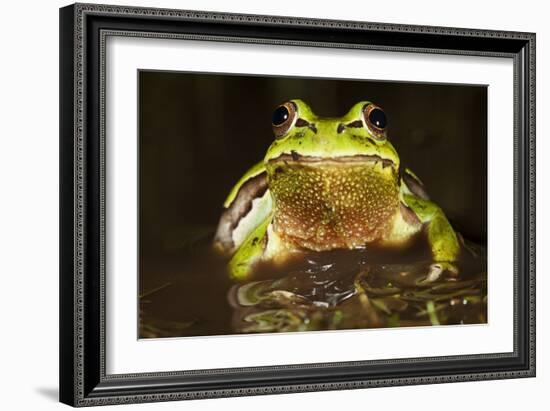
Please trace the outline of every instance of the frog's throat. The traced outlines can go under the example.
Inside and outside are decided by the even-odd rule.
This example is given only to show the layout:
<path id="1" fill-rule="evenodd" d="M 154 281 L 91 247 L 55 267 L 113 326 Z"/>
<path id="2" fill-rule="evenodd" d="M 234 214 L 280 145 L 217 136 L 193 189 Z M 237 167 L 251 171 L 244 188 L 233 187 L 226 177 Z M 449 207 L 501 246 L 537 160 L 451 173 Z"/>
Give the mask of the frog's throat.
<path id="1" fill-rule="evenodd" d="M 342 158 L 304 159 L 279 159 L 267 164 L 268 183 L 274 206 L 273 221 L 273 230 L 286 242 L 305 249 L 320 251 L 342 248 L 356 248 L 375 241 L 384 239 L 390 231 L 394 217 L 399 209 L 399 193 L 396 168 L 383 165 L 383 160 L 376 156 L 352 156 L 352 161 Z"/>
<path id="2" fill-rule="evenodd" d="M 341 156 L 329 157 L 307 156 L 301 155 L 293 151 L 289 154 L 285 153 L 273 159 L 269 159 L 268 163 L 273 165 L 279 163 L 287 164 L 291 163 L 318 164 L 337 165 L 363 163 L 381 163 L 383 168 L 390 167 L 395 167 L 395 163 L 391 159 L 383 158 L 378 155 L 368 155 L 364 154 Z"/>

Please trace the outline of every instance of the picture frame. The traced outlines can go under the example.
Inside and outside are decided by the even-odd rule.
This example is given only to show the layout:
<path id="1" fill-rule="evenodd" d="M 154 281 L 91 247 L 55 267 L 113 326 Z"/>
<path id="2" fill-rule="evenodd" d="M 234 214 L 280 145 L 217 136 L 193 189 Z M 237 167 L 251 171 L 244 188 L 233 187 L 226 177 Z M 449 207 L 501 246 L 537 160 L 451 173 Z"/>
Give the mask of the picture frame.
<path id="1" fill-rule="evenodd" d="M 315 391 L 527 377 L 535 377 L 535 33 L 328 20 L 85 4 L 75 4 L 60 9 L 60 389 L 60 401 L 73 406 L 84 406 Z M 513 148 L 513 173 L 506 177 L 513 187 L 513 220 L 500 222 L 513 231 L 513 295 L 509 302 L 513 307 L 513 347 L 512 351 L 389 359 L 381 358 L 365 360 L 298 363 L 255 366 L 198 369 L 194 368 L 110 374 L 107 370 L 106 358 L 110 355 L 106 340 L 110 329 L 107 323 L 107 261 L 111 257 L 105 241 L 111 219 L 106 213 L 106 199 L 109 195 L 106 158 L 110 156 L 106 143 L 106 97 L 112 85 L 106 65 L 106 42 L 109 37 L 185 40 L 239 44 L 277 45 L 283 47 L 316 47 L 329 50 L 362 50 L 395 53 L 423 54 L 429 56 L 467 56 L 509 60 L 513 66 L 513 100 L 506 103 L 513 106 Z"/>

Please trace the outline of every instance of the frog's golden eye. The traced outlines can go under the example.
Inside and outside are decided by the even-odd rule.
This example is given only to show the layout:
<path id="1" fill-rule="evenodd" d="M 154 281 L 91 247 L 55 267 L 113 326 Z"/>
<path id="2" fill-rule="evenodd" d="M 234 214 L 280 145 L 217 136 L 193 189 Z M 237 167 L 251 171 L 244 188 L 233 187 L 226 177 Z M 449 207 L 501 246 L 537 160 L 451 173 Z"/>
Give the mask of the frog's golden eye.
<path id="1" fill-rule="evenodd" d="M 284 104 L 277 107 L 273 113 L 272 122 L 273 131 L 276 138 L 280 138 L 286 134 L 291 127 L 295 124 L 297 117 L 297 112 L 295 103 L 291 102 L 288 102 Z"/>
<path id="2" fill-rule="evenodd" d="M 386 139 L 387 123 L 387 119 L 385 114 L 383 110 L 379 107 L 373 104 L 369 104 L 364 107 L 363 112 L 363 120 L 365 125 L 374 137 L 380 139 Z"/>

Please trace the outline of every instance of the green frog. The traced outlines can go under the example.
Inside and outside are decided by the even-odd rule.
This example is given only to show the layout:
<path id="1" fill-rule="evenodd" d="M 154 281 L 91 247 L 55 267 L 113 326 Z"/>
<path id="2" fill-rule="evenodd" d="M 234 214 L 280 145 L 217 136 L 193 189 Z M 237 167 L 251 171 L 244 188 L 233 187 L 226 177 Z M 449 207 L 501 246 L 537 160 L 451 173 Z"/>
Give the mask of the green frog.
<path id="1" fill-rule="evenodd" d="M 273 113 L 272 125 L 274 138 L 263 159 L 248 170 L 231 190 L 225 202 L 214 240 L 215 248 L 231 256 L 228 265 L 229 274 L 236 280 L 248 279 L 255 264 L 266 260 L 278 265 L 293 255 L 307 251 L 319 252 L 337 249 L 360 249 L 372 244 L 384 247 L 397 247 L 405 245 L 418 233 L 425 230 L 433 258 L 429 277 L 447 270 L 457 273 L 456 263 L 461 247 L 457 235 L 440 207 L 429 199 L 422 181 L 408 168 L 402 167 L 398 153 L 388 139 L 387 118 L 381 107 L 369 101 L 358 102 L 343 117 L 331 118 L 317 116 L 303 100 L 295 99 L 278 106 Z"/>

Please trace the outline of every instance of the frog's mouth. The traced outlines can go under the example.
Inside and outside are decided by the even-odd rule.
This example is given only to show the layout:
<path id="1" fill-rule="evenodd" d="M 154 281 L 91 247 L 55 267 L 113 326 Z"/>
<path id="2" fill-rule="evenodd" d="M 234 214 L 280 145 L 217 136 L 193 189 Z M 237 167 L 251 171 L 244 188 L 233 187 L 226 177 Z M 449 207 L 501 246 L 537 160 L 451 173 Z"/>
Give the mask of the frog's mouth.
<path id="1" fill-rule="evenodd" d="M 277 158 L 271 159 L 267 162 L 274 164 L 279 163 L 299 163 L 315 165 L 316 164 L 328 164 L 339 165 L 369 163 L 373 165 L 380 163 L 383 168 L 396 166 L 392 160 L 380 157 L 379 155 L 367 155 L 363 154 L 344 156 L 329 157 L 307 156 L 301 155 L 294 151 L 289 154 L 287 153 L 279 155 Z"/>

